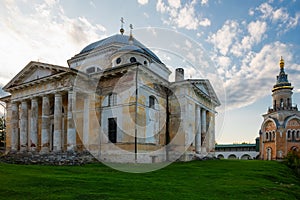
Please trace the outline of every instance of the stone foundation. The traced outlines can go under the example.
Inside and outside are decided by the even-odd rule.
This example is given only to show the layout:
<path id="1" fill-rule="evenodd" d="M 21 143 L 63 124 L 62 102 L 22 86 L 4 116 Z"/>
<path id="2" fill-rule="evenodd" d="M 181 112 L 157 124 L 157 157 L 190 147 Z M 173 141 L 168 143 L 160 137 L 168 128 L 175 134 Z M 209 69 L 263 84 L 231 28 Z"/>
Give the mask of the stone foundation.
<path id="1" fill-rule="evenodd" d="M 84 164 L 98 162 L 89 152 L 65 152 L 61 153 L 55 152 L 51 152 L 46 154 L 42 154 L 34 152 L 10 152 L 0 157 L 0 162 L 3 162 L 13 164 L 23 164 L 28 165 L 32 164 L 43 165 L 82 165 Z"/>

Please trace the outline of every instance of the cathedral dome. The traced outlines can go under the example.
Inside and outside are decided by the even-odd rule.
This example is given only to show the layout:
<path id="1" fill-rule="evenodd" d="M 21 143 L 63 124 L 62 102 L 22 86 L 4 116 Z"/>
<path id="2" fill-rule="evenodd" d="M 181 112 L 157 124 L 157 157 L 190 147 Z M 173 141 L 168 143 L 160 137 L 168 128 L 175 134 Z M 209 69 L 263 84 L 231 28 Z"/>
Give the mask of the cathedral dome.
<path id="1" fill-rule="evenodd" d="M 159 63 L 162 63 L 160 59 L 150 50 L 145 46 L 137 40 L 135 38 L 131 39 L 130 40 L 130 36 L 118 34 L 106 38 L 90 44 L 83 49 L 80 53 L 81 54 L 89 52 L 99 48 L 103 48 L 114 44 L 123 46 L 117 51 L 137 51 L 139 52 L 147 55 Z"/>

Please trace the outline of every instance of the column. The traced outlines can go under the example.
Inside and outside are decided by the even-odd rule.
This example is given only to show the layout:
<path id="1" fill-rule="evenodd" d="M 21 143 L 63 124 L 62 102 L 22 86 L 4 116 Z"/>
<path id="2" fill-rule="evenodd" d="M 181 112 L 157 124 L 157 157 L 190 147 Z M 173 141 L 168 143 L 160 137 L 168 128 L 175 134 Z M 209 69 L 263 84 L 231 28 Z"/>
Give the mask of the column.
<path id="1" fill-rule="evenodd" d="M 67 150 L 70 151 L 75 151 L 76 149 L 76 132 L 73 115 L 73 111 L 75 100 L 76 93 L 72 91 L 69 91 L 68 94 L 68 106 L 67 123 Z"/>
<path id="2" fill-rule="evenodd" d="M 205 132 L 207 132 L 206 128 L 207 130 L 206 123 L 206 110 L 204 109 L 201 110 L 201 116 L 202 114 L 201 119 L 201 136 L 203 140 L 202 142 L 201 151 L 202 153 L 206 153 L 206 147 L 208 140 L 207 142 L 208 137 L 207 139 L 207 133 Z"/>
<path id="3" fill-rule="evenodd" d="M 89 97 L 89 95 L 87 95 L 84 100 L 84 112 L 83 121 L 84 119 L 83 124 L 83 142 L 85 149 L 89 150 L 89 124 L 90 126 L 89 119 L 89 113 L 90 115 L 89 110 L 90 109 L 89 106 L 90 102 Z"/>
<path id="4" fill-rule="evenodd" d="M 50 149 L 49 150 L 50 144 L 50 120 L 49 116 L 50 112 L 50 105 L 49 98 L 48 96 L 44 96 L 42 99 L 42 124 L 41 141 L 41 152 L 48 153 Z"/>
<path id="5" fill-rule="evenodd" d="M 211 112 L 209 114 L 209 133 L 208 131 L 209 135 L 209 150 L 212 151 L 214 150 L 215 144 L 215 114 Z"/>
<path id="6" fill-rule="evenodd" d="M 30 150 L 32 151 L 36 151 L 38 140 L 38 102 L 37 98 L 33 98 L 31 101 L 31 112 L 30 127 L 31 131 L 30 132 Z"/>
<path id="7" fill-rule="evenodd" d="M 204 133 L 205 134 L 207 130 L 205 129 L 207 129 L 206 124 L 206 110 L 204 109 L 201 110 L 202 116 L 201 118 L 202 122 L 201 123 L 202 127 L 201 125 L 202 129 L 202 135 Z"/>
<path id="8" fill-rule="evenodd" d="M 201 110 L 200 106 L 197 105 L 196 108 L 196 132 L 195 143 L 196 153 L 200 153 L 201 151 Z"/>
<path id="9" fill-rule="evenodd" d="M 21 103 L 21 107 L 20 124 L 20 151 L 27 151 L 28 149 L 28 116 L 28 105 L 26 101 L 22 101 Z"/>
<path id="10" fill-rule="evenodd" d="M 53 151 L 61 151 L 62 143 L 62 139 L 61 141 L 62 135 L 62 95 L 58 93 L 56 95 L 55 93 L 54 111 L 54 124 L 53 147 Z"/>
<path id="11" fill-rule="evenodd" d="M 11 131 L 12 129 L 11 136 L 11 151 L 17 151 L 18 149 L 18 141 L 19 123 L 19 108 L 17 103 L 12 103 L 11 108 L 12 112 L 11 117 Z"/>

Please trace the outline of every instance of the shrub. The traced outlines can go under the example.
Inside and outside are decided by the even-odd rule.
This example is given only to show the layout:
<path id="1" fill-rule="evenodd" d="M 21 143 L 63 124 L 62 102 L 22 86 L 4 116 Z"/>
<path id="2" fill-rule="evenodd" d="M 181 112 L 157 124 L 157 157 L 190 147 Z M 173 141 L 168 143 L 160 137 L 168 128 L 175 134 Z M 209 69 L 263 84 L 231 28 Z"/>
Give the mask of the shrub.
<path id="1" fill-rule="evenodd" d="M 286 160 L 286 164 L 291 168 L 295 170 L 298 174 L 299 176 L 300 174 L 300 151 L 297 151 L 294 150 L 290 151 L 287 155 L 287 156 L 285 160 Z"/>

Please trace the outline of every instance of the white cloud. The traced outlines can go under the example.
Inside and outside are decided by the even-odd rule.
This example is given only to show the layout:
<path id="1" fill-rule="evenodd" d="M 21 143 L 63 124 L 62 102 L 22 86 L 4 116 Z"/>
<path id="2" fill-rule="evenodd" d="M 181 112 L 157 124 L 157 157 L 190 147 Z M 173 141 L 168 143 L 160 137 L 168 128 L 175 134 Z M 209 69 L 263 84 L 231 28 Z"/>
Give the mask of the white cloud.
<path id="1" fill-rule="evenodd" d="M 223 56 L 219 56 L 217 60 L 218 61 L 218 65 L 223 68 L 227 68 L 231 63 L 231 61 L 229 57 Z"/>
<path id="2" fill-rule="evenodd" d="M 268 17 L 272 16 L 273 9 L 272 6 L 267 3 L 264 3 L 260 5 L 256 10 L 259 10 L 262 14 L 261 18 L 262 17 L 264 19 L 268 18 Z"/>
<path id="3" fill-rule="evenodd" d="M 156 9 L 158 12 L 165 13 L 167 9 L 167 7 L 163 1 L 162 0 L 158 0 L 156 5 Z"/>
<path id="4" fill-rule="evenodd" d="M 205 26 L 210 26 L 211 25 L 211 21 L 207 18 L 202 19 L 200 22 L 199 20 L 199 25 L 202 26 L 207 27 Z"/>
<path id="5" fill-rule="evenodd" d="M 208 5 L 208 0 L 201 0 L 201 5 Z"/>
<path id="6" fill-rule="evenodd" d="M 174 25 L 178 27 L 179 28 L 184 28 L 190 30 L 195 30 L 200 26 L 206 27 L 211 25 L 211 21 L 207 18 L 202 17 L 200 13 L 199 15 L 195 9 L 196 1 L 197 0 L 194 0 L 188 3 L 186 3 L 182 5 L 180 1 L 178 0 L 168 0 L 168 4 L 164 3 L 162 0 L 158 0 L 156 6 L 156 10 L 161 13 L 166 14 L 168 15 L 167 20 L 163 19 L 163 23 L 170 25 Z"/>
<path id="7" fill-rule="evenodd" d="M 3 49 L 0 53 L 0 57 L 5 59 L 0 59 L 0 65 L 5 67 L 8 70 L 0 72 L 0 83 L 4 84 L 20 71 L 26 64 L 32 60 L 38 60 L 42 62 L 47 62 L 60 65 L 67 66 L 66 60 L 70 58 L 77 53 L 87 44 L 101 38 L 105 34 L 106 28 L 99 24 L 93 24 L 84 17 L 70 18 L 65 15 L 62 8 L 57 1 L 48 1 L 37 4 L 26 4 L 26 2 L 21 2 L 7 1 L 0 6 L 4 6 L 4 12 L 0 12 L 0 23 L 1 29 L 0 36 L 2 39 L 1 45 Z M 24 12 L 23 9 L 31 10 L 29 12 Z"/>
<path id="8" fill-rule="evenodd" d="M 252 39 L 253 37 L 254 42 L 259 43 L 261 40 L 263 35 L 266 31 L 267 27 L 267 23 L 263 21 L 258 21 L 257 19 L 257 21 L 249 23 L 248 27 L 248 31 L 251 37 Z"/>
<path id="9" fill-rule="evenodd" d="M 237 35 L 239 31 L 239 25 L 237 21 L 231 20 L 227 20 L 221 29 L 220 29 L 215 33 L 210 36 L 209 35 L 208 41 L 213 44 L 222 55 L 227 55 L 229 48 L 233 43 L 236 39 Z"/>
<path id="10" fill-rule="evenodd" d="M 142 5 L 144 5 L 148 4 L 148 0 L 138 0 L 138 3 Z"/>
<path id="11" fill-rule="evenodd" d="M 287 63 L 295 69 L 299 71 L 300 65 L 298 64 L 292 63 L 293 58 L 290 50 L 292 46 L 279 42 L 275 42 L 270 44 L 264 45 L 258 53 L 250 52 L 243 58 L 242 62 L 242 66 L 238 69 L 228 69 L 227 73 L 225 73 L 228 78 L 225 83 L 226 93 L 228 98 L 227 100 L 227 104 L 230 109 L 237 108 L 249 105 L 266 96 L 270 94 L 270 90 L 276 82 L 276 77 L 279 72 L 279 60 L 281 55 L 285 59 L 285 63 Z M 295 87 L 299 88 L 300 84 L 295 81 L 292 81 Z M 287 74 L 290 68 L 286 68 Z"/>
<path id="12" fill-rule="evenodd" d="M 253 16 L 255 12 L 254 11 L 253 9 L 249 9 L 248 15 L 249 14 L 251 16 Z"/>
<path id="13" fill-rule="evenodd" d="M 300 13 L 298 13 L 300 12 L 296 13 L 294 18 L 292 17 L 290 18 L 288 23 L 287 28 L 293 28 L 297 26 L 299 22 L 300 17 Z"/>
<path id="14" fill-rule="evenodd" d="M 269 20 L 273 23 L 276 23 L 277 25 L 277 29 L 279 30 L 279 34 L 282 33 L 286 32 L 291 28 L 293 28 L 297 26 L 299 21 L 300 15 L 300 13 L 298 12 L 296 13 L 294 17 L 290 16 L 286 8 L 282 7 L 277 9 L 274 9 L 271 5 L 267 3 L 264 3 L 262 4 L 256 8 L 261 14 L 261 16 L 260 17 L 265 20 Z"/>
<path id="15" fill-rule="evenodd" d="M 180 0 L 168 0 L 169 5 L 172 7 L 177 9 L 181 7 L 181 3 Z"/>

